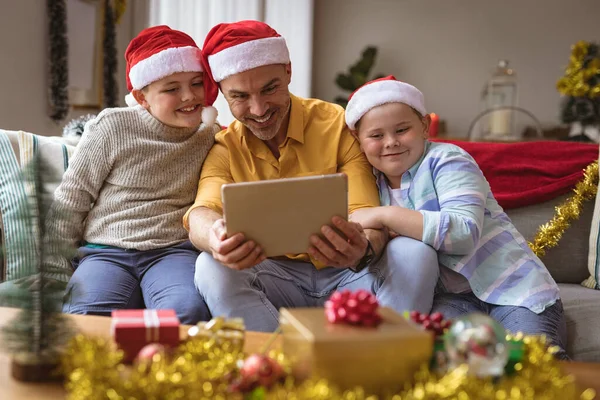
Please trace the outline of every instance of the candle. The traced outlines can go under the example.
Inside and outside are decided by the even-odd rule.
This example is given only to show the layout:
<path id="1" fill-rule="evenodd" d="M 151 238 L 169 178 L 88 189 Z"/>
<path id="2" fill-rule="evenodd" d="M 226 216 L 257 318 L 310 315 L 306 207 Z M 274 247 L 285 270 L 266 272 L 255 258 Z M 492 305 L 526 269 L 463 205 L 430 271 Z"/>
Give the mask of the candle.
<path id="1" fill-rule="evenodd" d="M 430 122 L 429 133 L 429 137 L 437 137 L 438 133 L 439 125 L 439 117 L 438 115 L 434 113 L 430 113 L 431 123 Z"/>
<path id="2" fill-rule="evenodd" d="M 491 113 L 490 120 L 490 134 L 496 136 L 503 136 L 512 134 L 510 124 L 511 114 L 511 110 L 496 110 Z"/>

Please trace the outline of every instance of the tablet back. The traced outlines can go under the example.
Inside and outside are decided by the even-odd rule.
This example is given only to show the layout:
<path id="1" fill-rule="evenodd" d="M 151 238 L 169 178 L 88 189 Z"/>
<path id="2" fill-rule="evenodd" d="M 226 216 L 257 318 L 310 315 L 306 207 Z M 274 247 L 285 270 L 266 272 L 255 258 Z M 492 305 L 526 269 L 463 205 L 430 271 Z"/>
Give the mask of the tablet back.
<path id="1" fill-rule="evenodd" d="M 313 176 L 230 184 L 222 185 L 222 197 L 225 221 L 228 237 L 240 231 L 260 245 L 267 257 L 280 256 L 286 254 L 305 253 L 309 246 L 309 236 L 318 233 L 323 225 L 331 225 L 331 218 L 337 215 L 347 220 L 348 215 L 347 178 L 345 174 L 332 174 Z"/>

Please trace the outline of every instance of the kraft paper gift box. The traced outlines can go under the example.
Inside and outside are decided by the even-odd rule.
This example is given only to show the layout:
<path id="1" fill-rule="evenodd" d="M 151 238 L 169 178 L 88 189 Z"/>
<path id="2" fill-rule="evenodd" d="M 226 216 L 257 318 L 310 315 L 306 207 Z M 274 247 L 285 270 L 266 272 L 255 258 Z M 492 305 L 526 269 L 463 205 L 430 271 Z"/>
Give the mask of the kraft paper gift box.
<path id="1" fill-rule="evenodd" d="M 180 323 L 175 311 L 171 309 L 163 310 L 116 310 L 112 311 L 111 329 L 111 333 L 114 340 L 125 353 L 125 362 L 129 362 L 133 361 L 141 349 L 146 345 L 152 343 L 159 343 L 171 347 L 178 346 L 180 337 Z"/>
<path id="2" fill-rule="evenodd" d="M 384 307 L 377 309 L 384 321 L 375 328 L 329 323 L 322 308 L 297 308 L 280 310 L 280 325 L 283 336 L 283 352 L 291 361 L 293 374 L 300 379 L 311 377 L 324 378 L 344 389 L 351 388 L 359 385 L 364 387 L 367 393 L 378 393 L 402 388 L 405 382 L 410 382 L 418 369 L 423 365 L 429 364 L 433 349 L 433 334 L 421 328 L 390 309 Z"/>

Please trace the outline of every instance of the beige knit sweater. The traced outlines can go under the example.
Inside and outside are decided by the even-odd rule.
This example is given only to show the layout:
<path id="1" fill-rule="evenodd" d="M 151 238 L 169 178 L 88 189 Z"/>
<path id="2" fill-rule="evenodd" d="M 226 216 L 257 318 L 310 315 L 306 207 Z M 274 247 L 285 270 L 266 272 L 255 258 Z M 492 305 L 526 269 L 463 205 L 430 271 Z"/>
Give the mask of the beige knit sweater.
<path id="1" fill-rule="evenodd" d="M 182 218 L 186 211 L 194 202 L 202 164 L 214 141 L 214 136 L 221 128 L 217 125 L 208 126 L 202 125 L 197 129 L 176 128 L 168 127 L 156 119 L 141 106 L 106 109 L 86 125 L 85 132 L 55 193 L 49 221 L 49 232 L 76 246 L 82 241 L 129 249 L 146 250 L 168 247 L 187 240 L 188 235 L 182 224 Z"/>

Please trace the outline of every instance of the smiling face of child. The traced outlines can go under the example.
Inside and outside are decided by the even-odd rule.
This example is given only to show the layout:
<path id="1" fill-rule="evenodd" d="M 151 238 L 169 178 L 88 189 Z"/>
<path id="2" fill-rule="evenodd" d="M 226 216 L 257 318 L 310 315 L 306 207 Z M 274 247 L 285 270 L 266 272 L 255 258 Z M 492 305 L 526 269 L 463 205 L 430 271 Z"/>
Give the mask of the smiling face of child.
<path id="1" fill-rule="evenodd" d="M 429 125 L 429 116 L 422 117 L 416 111 L 406 104 L 394 102 L 382 105 L 373 108 L 363 115 L 358 124 L 355 133 L 368 160 L 374 167 L 385 174 L 392 188 L 399 188 L 402 175 L 418 161 L 423 153 Z"/>
<path id="2" fill-rule="evenodd" d="M 202 121 L 201 115 L 204 104 L 204 99 L 205 93 L 202 72 L 179 72 L 153 82 L 143 89 L 138 91 L 134 90 L 132 93 L 138 102 L 157 119 L 166 125 L 177 128 L 191 128 L 199 126 Z"/>

